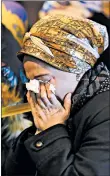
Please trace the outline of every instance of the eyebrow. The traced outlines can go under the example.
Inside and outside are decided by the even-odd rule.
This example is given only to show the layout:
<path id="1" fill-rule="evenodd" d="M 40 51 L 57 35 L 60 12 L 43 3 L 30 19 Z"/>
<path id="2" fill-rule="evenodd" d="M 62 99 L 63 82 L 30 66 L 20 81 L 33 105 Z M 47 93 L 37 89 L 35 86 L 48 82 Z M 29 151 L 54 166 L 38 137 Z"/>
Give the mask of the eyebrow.
<path id="1" fill-rule="evenodd" d="M 37 76 L 35 76 L 35 78 L 39 78 L 39 77 L 48 75 L 50 74 L 41 74 Z"/>

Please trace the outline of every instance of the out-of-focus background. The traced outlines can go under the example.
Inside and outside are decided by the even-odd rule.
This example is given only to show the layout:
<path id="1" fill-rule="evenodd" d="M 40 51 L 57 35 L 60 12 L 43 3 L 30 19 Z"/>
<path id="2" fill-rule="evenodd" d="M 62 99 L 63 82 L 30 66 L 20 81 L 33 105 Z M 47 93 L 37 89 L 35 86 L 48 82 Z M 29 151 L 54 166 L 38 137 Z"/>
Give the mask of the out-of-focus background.
<path id="1" fill-rule="evenodd" d="M 44 3 L 44 1 L 16 1 L 19 3 L 22 5 L 23 5 L 27 12 L 28 16 L 29 26 L 32 26 L 39 18 L 39 12 L 41 9 Z"/>
<path id="2" fill-rule="evenodd" d="M 52 4 L 54 4 L 54 1 L 49 1 L 49 5 L 47 1 L 16 1 L 22 4 L 25 8 L 28 14 L 29 26 L 33 26 L 31 25 L 34 24 L 36 21 L 37 20 L 39 19 L 39 12 L 41 9 L 45 9 L 47 8 L 49 12 L 51 9 Z M 91 1 L 88 2 L 88 6 L 89 8 L 89 3 L 90 2 L 91 9 L 93 5 L 94 4 L 91 4 L 92 1 L 94 3 L 95 1 L 97 5 L 98 4 L 97 2 L 101 3 L 102 8 L 101 11 L 102 12 L 108 17 L 110 17 L 110 2 L 109 0 L 105 0 L 101 2 L 100 0 L 99 1 L 93 0 Z M 81 1 L 82 5 L 84 5 L 84 1 Z M 68 11 L 64 11 L 67 13 L 68 13 Z M 46 7 L 47 5 L 48 7 L 48 8 Z M 66 2 L 65 0 L 64 2 Z M 86 0 L 85 1 L 86 3 Z"/>
<path id="3" fill-rule="evenodd" d="M 90 1 L 85 0 L 69 1 L 15 1 L 3 0 L 2 3 L 2 14 L 1 37 L 2 41 L 1 46 L 1 61 L 2 93 L 2 99 L 1 97 L 2 104 L 2 108 L 6 108 L 8 106 L 18 105 L 26 102 L 26 94 L 25 83 L 28 81 L 23 70 L 22 64 L 16 56 L 16 54 L 22 46 L 23 37 L 26 31 L 28 31 L 35 22 L 41 18 L 47 15 L 58 14 L 62 14 L 70 16 L 77 17 L 88 18 L 101 24 L 106 26 L 109 34 L 110 28 L 110 1 L 103 1 L 99 0 L 99 1 L 94 0 Z M 4 118 L 2 118 L 2 147 L 2 172 L 4 172 L 4 163 L 11 145 L 14 139 L 26 128 L 32 125 L 31 116 L 28 112 L 25 114 L 8 115 Z M 99 60 L 104 62 L 107 66 L 110 71 L 109 52 L 109 47 Z"/>

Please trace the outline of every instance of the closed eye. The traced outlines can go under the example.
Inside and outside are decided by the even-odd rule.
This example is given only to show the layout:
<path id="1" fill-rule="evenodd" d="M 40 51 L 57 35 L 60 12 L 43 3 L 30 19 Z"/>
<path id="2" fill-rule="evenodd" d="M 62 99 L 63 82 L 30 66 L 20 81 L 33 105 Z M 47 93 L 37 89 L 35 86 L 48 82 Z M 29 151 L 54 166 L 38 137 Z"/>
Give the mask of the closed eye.
<path id="1" fill-rule="evenodd" d="M 53 76 L 52 76 L 48 74 L 44 74 L 36 76 L 33 78 L 36 79 L 46 83 L 50 81 L 51 80 Z"/>

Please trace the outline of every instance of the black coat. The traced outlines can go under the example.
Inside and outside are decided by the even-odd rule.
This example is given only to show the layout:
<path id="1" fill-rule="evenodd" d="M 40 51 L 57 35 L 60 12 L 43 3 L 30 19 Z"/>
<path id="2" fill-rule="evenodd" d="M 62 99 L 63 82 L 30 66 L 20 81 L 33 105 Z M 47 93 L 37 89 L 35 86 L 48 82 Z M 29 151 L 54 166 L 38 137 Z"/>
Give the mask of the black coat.
<path id="1" fill-rule="evenodd" d="M 110 121 L 109 112 L 109 90 L 93 97 L 87 104 L 85 104 L 77 114 L 72 116 L 73 120 L 72 125 L 74 132 L 71 139 L 68 133 L 67 127 L 63 125 L 56 125 L 44 131 L 37 135 L 34 135 L 35 131 L 34 127 L 27 129 L 22 133 L 14 144 L 7 159 L 5 167 L 7 176 L 68 176 L 109 176 L 109 143 L 110 145 L 109 130 Z"/>

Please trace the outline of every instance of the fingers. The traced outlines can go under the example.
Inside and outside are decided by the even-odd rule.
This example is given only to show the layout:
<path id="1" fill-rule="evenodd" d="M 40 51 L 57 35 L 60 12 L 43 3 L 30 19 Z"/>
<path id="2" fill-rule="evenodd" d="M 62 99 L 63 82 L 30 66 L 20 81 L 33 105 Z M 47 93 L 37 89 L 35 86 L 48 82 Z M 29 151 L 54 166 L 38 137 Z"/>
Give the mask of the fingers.
<path id="1" fill-rule="evenodd" d="M 71 95 L 73 94 L 69 93 L 68 93 L 65 98 L 64 101 L 64 107 L 66 111 L 67 114 L 70 114 L 71 104 Z"/>
<path id="2" fill-rule="evenodd" d="M 54 105 L 55 107 L 59 107 L 62 106 L 60 102 L 58 100 L 56 96 L 52 93 L 51 92 L 51 96 L 50 94 L 49 100 L 53 106 Z"/>
<path id="3" fill-rule="evenodd" d="M 47 94 L 47 96 L 50 102 L 53 104 L 52 99 L 53 101 L 53 94 L 51 90 L 50 89 L 50 84 L 48 82 L 45 86 Z"/>
<path id="4" fill-rule="evenodd" d="M 36 98 L 36 94 L 32 91 L 28 91 L 30 92 L 30 96 L 31 96 L 34 104 L 38 103 L 37 102 Z"/>
<path id="5" fill-rule="evenodd" d="M 35 103 L 34 103 L 30 94 L 30 91 L 28 91 L 27 94 L 27 99 L 30 105 L 32 110 L 35 111 L 36 111 Z"/>
<path id="6" fill-rule="evenodd" d="M 29 103 L 31 107 L 32 112 L 35 122 L 37 119 L 37 118 L 41 119 L 45 121 L 47 120 L 47 118 L 45 114 L 43 109 L 41 108 L 42 107 L 37 104 L 35 106 L 35 103 L 34 103 L 32 98 L 30 94 L 30 92 L 27 93 L 27 98 Z M 41 103 L 43 102 L 39 102 Z M 40 104 L 40 105 L 41 105 L 42 104 Z M 44 105 L 43 104 L 43 106 L 44 106 Z"/>
<path id="7" fill-rule="evenodd" d="M 50 84 L 48 83 L 46 84 L 45 85 L 45 86 L 47 94 L 48 99 L 50 99 L 52 92 L 49 88 L 50 88 Z"/>
<path id="8" fill-rule="evenodd" d="M 46 109 L 44 112 L 44 108 L 43 110 L 37 103 L 36 107 L 36 111 L 38 115 L 39 119 L 43 120 L 45 123 L 47 120 L 47 118 L 45 114 Z"/>
<path id="9" fill-rule="evenodd" d="M 49 100 L 47 96 L 47 93 L 45 85 L 41 83 L 40 90 L 40 97 L 43 102 L 47 108 L 51 107 L 52 105 Z M 49 93 L 49 90 L 48 91 Z"/>
<path id="10" fill-rule="evenodd" d="M 49 99 L 51 97 L 52 91 L 50 90 L 50 86 L 53 85 L 55 87 L 56 84 L 55 79 L 54 77 L 46 84 L 45 85 L 48 97 Z"/>
<path id="11" fill-rule="evenodd" d="M 51 92 L 49 91 L 48 86 L 46 91 L 46 88 L 44 84 L 42 83 L 41 82 L 40 89 L 40 93 L 38 94 L 33 93 L 35 92 L 29 91 L 28 90 L 27 97 L 29 104 L 30 102 L 30 97 L 31 97 L 33 101 L 32 101 L 31 105 L 33 109 L 35 105 L 36 106 L 37 103 L 41 108 L 46 109 L 51 107 L 52 106 L 47 96 L 47 92 L 48 89 L 48 94 L 49 93 Z"/>
<path id="12" fill-rule="evenodd" d="M 40 86 L 40 93 L 38 94 L 36 94 L 37 98 L 36 96 L 35 98 L 35 94 L 31 93 L 33 101 L 36 103 L 34 104 L 38 104 L 41 108 L 46 109 L 46 108 L 50 110 L 53 106 L 57 107 L 61 107 L 62 106 L 61 104 L 56 97 L 49 88 L 50 86 L 50 84 L 46 83 L 48 84 L 45 84 L 41 83 Z"/>
<path id="13" fill-rule="evenodd" d="M 37 98 L 37 102 L 39 106 L 43 109 L 46 109 L 46 106 L 40 98 Z"/>
<path id="14" fill-rule="evenodd" d="M 61 103 L 59 102 L 54 94 L 50 89 L 50 84 L 56 85 L 55 84 L 55 79 L 54 78 L 52 79 L 51 80 L 49 83 L 45 84 L 47 95 L 48 98 L 51 104 L 57 106 L 61 106 Z"/>

